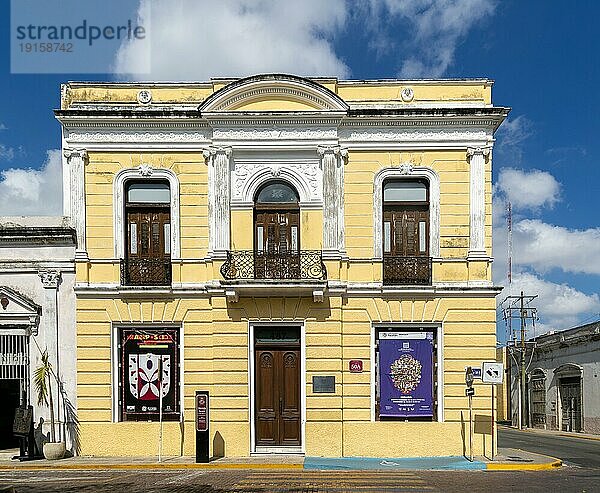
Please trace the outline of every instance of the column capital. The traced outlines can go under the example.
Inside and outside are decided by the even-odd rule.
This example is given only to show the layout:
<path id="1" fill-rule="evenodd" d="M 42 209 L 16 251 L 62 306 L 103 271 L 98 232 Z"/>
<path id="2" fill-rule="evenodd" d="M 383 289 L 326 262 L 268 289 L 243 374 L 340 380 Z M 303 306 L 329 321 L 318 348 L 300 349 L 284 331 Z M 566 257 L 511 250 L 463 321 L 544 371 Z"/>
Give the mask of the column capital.
<path id="1" fill-rule="evenodd" d="M 85 149 L 68 148 L 64 148 L 63 151 L 64 156 L 69 160 L 72 158 L 79 158 L 83 160 L 86 160 L 88 156 L 87 150 Z"/>
<path id="2" fill-rule="evenodd" d="M 60 271 L 48 270 L 38 271 L 38 274 L 44 287 L 48 289 L 56 289 L 60 283 L 61 275 Z"/>
<path id="3" fill-rule="evenodd" d="M 217 155 L 222 154 L 229 158 L 232 152 L 232 146 L 210 146 L 210 147 L 203 149 L 203 155 L 208 162 L 208 159 Z"/>
<path id="4" fill-rule="evenodd" d="M 467 150 L 467 155 L 469 158 L 478 155 L 486 156 L 490 155 L 491 147 L 485 146 L 483 147 L 468 147 Z"/>
<path id="5" fill-rule="evenodd" d="M 317 148 L 317 152 L 321 157 L 327 154 L 331 154 L 345 158 L 349 157 L 348 156 L 348 148 L 337 145 L 330 146 L 318 145 Z"/>

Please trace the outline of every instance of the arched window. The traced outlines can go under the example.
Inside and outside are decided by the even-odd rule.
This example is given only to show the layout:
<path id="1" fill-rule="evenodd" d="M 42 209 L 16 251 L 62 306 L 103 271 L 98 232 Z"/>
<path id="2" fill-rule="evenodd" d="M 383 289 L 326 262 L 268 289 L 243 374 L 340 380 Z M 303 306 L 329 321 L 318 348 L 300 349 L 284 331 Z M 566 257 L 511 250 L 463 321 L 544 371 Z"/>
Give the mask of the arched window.
<path id="1" fill-rule="evenodd" d="M 276 181 L 267 183 L 257 191 L 255 200 L 254 229 L 254 239 L 255 251 L 265 252 L 273 254 L 278 253 L 285 254 L 293 252 L 298 253 L 300 248 L 299 227 L 299 196 L 295 189 L 285 182 Z"/>
<path id="2" fill-rule="evenodd" d="M 288 278 L 295 279 L 300 278 L 300 220 L 299 197 L 297 191 L 287 183 L 280 181 L 271 181 L 261 187 L 256 194 L 254 208 L 254 274 L 256 279 L 277 279 Z"/>
<path id="3" fill-rule="evenodd" d="M 385 181 L 383 185 L 383 218 L 382 245 L 384 265 L 384 283 L 391 284 L 430 284 L 431 280 L 429 233 L 429 188 L 427 180 L 417 179 L 394 179 Z"/>
<path id="4" fill-rule="evenodd" d="M 126 181 L 125 185 L 126 249 L 124 275 L 124 284 L 133 285 L 165 285 L 171 283 L 171 267 L 170 263 L 171 249 L 171 229 L 170 212 L 171 194 L 169 183 L 164 181 Z"/>

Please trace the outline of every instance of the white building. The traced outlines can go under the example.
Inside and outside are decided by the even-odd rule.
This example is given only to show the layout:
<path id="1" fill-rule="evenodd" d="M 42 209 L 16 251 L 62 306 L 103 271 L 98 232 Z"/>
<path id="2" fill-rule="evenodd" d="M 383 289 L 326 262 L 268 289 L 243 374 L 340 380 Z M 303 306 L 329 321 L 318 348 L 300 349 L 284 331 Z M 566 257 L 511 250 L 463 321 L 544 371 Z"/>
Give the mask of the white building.
<path id="1" fill-rule="evenodd" d="M 526 392 L 524 419 L 524 424 L 537 428 L 600 434 L 600 321 L 563 331 L 542 335 L 529 342 L 534 354 L 527 353 Z M 518 421 L 518 404 L 519 372 L 513 359 L 511 369 L 512 421 L 515 425 Z"/>
<path id="2" fill-rule="evenodd" d="M 12 433 L 15 408 L 22 404 L 34 405 L 34 422 L 36 439 L 40 445 L 42 435 L 48 436 L 49 430 L 49 410 L 44 406 L 38 406 L 35 391 L 32 385 L 33 374 L 40 361 L 41 351 L 47 349 L 55 372 L 62 381 L 62 389 L 54 388 L 55 414 L 58 422 L 57 431 L 59 439 L 66 439 L 68 447 L 73 450 L 73 420 L 65 417 L 69 401 L 74 406 L 76 402 L 76 362 L 75 301 L 73 288 L 75 279 L 74 258 L 76 243 L 75 231 L 69 225 L 66 217 L 1 217 L 0 222 L 0 391 L 2 398 L 0 409 L 0 449 L 14 448 L 19 445 Z"/>

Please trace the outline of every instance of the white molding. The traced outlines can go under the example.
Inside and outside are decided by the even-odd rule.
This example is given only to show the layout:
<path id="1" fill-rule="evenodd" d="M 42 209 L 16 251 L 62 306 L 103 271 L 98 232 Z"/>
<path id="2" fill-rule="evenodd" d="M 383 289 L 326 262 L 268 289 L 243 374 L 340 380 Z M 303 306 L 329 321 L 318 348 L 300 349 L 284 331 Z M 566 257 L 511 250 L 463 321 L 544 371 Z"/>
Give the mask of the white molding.
<path id="1" fill-rule="evenodd" d="M 173 171 L 163 168 L 153 168 L 148 164 L 135 168 L 129 168 L 120 170 L 115 176 L 113 183 L 113 229 L 115 249 L 114 251 L 116 260 L 124 259 L 125 251 L 125 182 L 130 179 L 154 181 L 155 180 L 168 180 L 170 189 L 171 239 L 171 260 L 177 260 L 181 257 L 180 248 L 180 193 L 179 180 Z"/>
<path id="2" fill-rule="evenodd" d="M 278 321 L 272 321 L 248 320 L 248 377 L 249 399 L 250 441 L 250 454 L 257 453 L 256 447 L 255 416 L 255 372 L 254 349 L 254 337 L 255 327 L 267 326 L 272 327 L 297 327 L 300 331 L 300 381 L 301 423 L 301 440 L 300 453 L 305 453 L 306 449 L 306 340 L 306 329 L 304 321 L 294 321 L 290 322 Z M 297 447 L 291 447 L 293 453 L 298 452 Z"/>
<path id="3" fill-rule="evenodd" d="M 403 179 L 420 178 L 426 178 L 429 184 L 429 200 L 430 222 L 429 228 L 430 232 L 429 247 L 429 253 L 431 257 L 440 257 L 440 180 L 438 175 L 433 169 L 425 167 L 413 167 L 411 163 L 403 163 L 395 167 L 387 167 L 382 169 L 377 172 L 374 178 L 373 212 L 374 230 L 373 236 L 374 246 L 374 259 L 382 259 L 383 253 L 382 237 L 383 183 L 386 179 L 393 178 Z"/>
<path id="4" fill-rule="evenodd" d="M 294 76 L 280 75 L 268 76 L 256 76 L 232 82 L 208 98 L 200 108 L 202 113 L 226 111 L 236 109 L 244 103 L 271 98 L 280 98 L 291 99 L 305 104 L 317 110 L 342 111 L 346 112 L 349 106 L 337 95 L 323 86 L 309 80 Z"/>
<path id="5" fill-rule="evenodd" d="M 368 126 L 360 124 L 341 126 L 338 131 L 340 143 L 347 145 L 362 143 L 432 143 L 481 142 L 485 143 L 492 139 L 493 134 L 492 130 L 484 127 L 458 128 L 454 126 L 434 128 L 423 127 L 418 129 L 415 123 L 406 126 L 386 125 L 386 121 L 378 121 L 376 126 Z"/>
<path id="6" fill-rule="evenodd" d="M 261 154 L 260 158 L 244 159 L 234 158 L 231 179 L 231 198 L 232 206 L 238 207 L 253 206 L 256 192 L 263 184 L 270 180 L 279 179 L 289 182 L 298 192 L 301 204 L 322 204 L 322 186 L 323 174 L 319 159 L 306 157 L 287 159 L 279 153 L 266 152 Z"/>
<path id="7" fill-rule="evenodd" d="M 338 137 L 338 133 L 336 125 L 332 125 L 328 127 L 297 123 L 298 127 L 294 127 L 292 122 L 283 126 L 271 125 L 267 122 L 259 126 L 240 125 L 240 121 L 232 122 L 232 126 L 224 126 L 214 127 L 212 137 L 215 142 L 222 141 L 229 144 L 249 142 L 256 143 L 262 143 L 266 142 L 275 143 L 280 146 L 292 145 L 296 142 L 298 143 L 307 142 L 336 141 Z"/>

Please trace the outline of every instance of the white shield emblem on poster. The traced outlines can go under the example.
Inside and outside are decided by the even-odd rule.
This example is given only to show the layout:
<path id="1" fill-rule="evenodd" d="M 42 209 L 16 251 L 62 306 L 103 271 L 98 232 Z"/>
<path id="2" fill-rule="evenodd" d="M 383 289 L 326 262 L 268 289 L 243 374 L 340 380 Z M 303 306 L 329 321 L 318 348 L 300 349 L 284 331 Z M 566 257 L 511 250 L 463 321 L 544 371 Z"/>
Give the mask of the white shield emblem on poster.
<path id="1" fill-rule="evenodd" d="M 129 354 L 129 388 L 132 395 L 136 398 L 142 400 L 155 400 L 159 399 L 159 387 L 160 383 L 159 366 L 159 358 L 162 358 L 162 397 L 164 398 L 168 393 L 170 389 L 171 371 L 171 361 L 169 355 L 159 355 L 151 353 L 143 354 Z"/>

